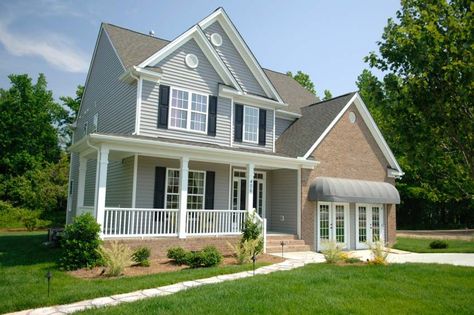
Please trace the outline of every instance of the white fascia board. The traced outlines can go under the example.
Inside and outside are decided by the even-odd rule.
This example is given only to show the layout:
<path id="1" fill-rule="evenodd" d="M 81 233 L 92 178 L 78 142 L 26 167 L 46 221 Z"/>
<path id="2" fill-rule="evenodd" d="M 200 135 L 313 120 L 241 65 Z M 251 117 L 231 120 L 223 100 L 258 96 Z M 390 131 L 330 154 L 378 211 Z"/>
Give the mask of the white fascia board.
<path id="1" fill-rule="evenodd" d="M 294 120 L 302 117 L 302 115 L 297 113 L 285 111 L 283 110 L 277 110 L 276 113 L 276 117 L 279 118 L 290 120 Z"/>
<path id="2" fill-rule="evenodd" d="M 230 87 L 223 85 L 219 85 L 219 96 L 233 99 L 233 101 L 238 103 L 242 103 L 246 105 L 251 105 L 260 107 L 268 109 L 273 109 L 286 108 L 287 104 L 277 102 L 273 100 L 258 96 L 244 93 L 236 90 Z"/>
<path id="3" fill-rule="evenodd" d="M 131 83 L 135 81 L 139 78 L 143 79 L 144 80 L 156 82 L 160 82 L 162 75 L 161 73 L 154 72 L 152 71 L 134 66 L 132 66 L 121 74 L 119 78 L 121 80 L 128 83 Z"/>
<path id="4" fill-rule="evenodd" d="M 227 84 L 232 86 L 241 91 L 241 88 L 237 82 L 216 52 L 211 46 L 211 45 L 198 25 L 195 25 L 187 31 L 182 34 L 170 43 L 137 66 L 140 68 L 144 68 L 147 66 L 153 66 L 168 56 L 191 39 L 194 39 L 204 54 L 213 66 L 216 71 L 224 81 Z"/>
<path id="5" fill-rule="evenodd" d="M 398 171 L 399 174 L 395 176 L 402 176 L 404 173 L 398 163 L 393 153 L 384 138 L 378 127 L 373 119 L 372 115 L 371 115 L 362 99 L 358 93 L 356 93 L 356 97 L 355 102 L 356 106 L 365 122 L 383 153 L 392 168 Z"/>
<path id="6" fill-rule="evenodd" d="M 226 32 L 230 39 L 258 82 L 264 90 L 268 97 L 274 97 L 279 103 L 284 103 L 282 99 L 266 75 L 253 54 L 233 24 L 223 8 L 218 8 L 217 10 L 197 24 L 203 29 L 207 27 L 217 20 Z"/>
<path id="7" fill-rule="evenodd" d="M 244 165 L 249 163 L 253 163 L 260 166 L 295 169 L 302 168 L 313 169 L 318 163 L 318 161 L 295 158 L 232 150 L 220 149 L 209 147 L 202 147 L 193 145 L 161 141 L 152 139 L 143 139 L 120 136 L 99 134 L 91 134 L 82 139 L 78 143 L 71 147 L 71 151 L 75 152 L 79 152 L 88 148 L 87 142 L 84 138 L 88 138 L 93 143 L 97 145 L 105 145 L 111 150 L 150 155 L 151 156 L 164 156 L 172 158 L 179 158 L 185 151 L 188 158 L 198 161 L 207 161 L 211 162 L 238 165 Z"/>
<path id="8" fill-rule="evenodd" d="M 355 94 L 347 103 L 340 112 L 330 124 L 324 131 L 321 135 L 306 153 L 303 158 L 308 158 L 311 154 L 317 147 L 331 130 L 350 106 L 357 96 L 357 94 Z"/>

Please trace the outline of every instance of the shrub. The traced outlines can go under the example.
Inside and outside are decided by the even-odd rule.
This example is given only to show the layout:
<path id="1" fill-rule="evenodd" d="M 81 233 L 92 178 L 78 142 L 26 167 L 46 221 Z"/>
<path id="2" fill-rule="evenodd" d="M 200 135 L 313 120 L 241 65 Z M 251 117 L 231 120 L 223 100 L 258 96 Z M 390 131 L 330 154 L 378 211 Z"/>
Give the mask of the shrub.
<path id="1" fill-rule="evenodd" d="M 344 258 L 344 262 L 351 264 L 355 263 L 359 263 L 363 261 L 362 260 L 356 257 L 349 257 L 345 259 Z"/>
<path id="2" fill-rule="evenodd" d="M 135 263 L 140 266 L 144 266 L 146 267 L 150 266 L 149 258 L 151 253 L 151 252 L 150 248 L 146 247 L 140 247 L 133 253 L 132 257 Z"/>
<path id="3" fill-rule="evenodd" d="M 173 248 L 169 248 L 167 252 L 167 257 L 170 259 L 174 260 L 176 264 L 181 265 L 186 264 L 186 255 L 187 253 L 183 248 L 179 247 L 171 247 Z"/>
<path id="4" fill-rule="evenodd" d="M 85 267 L 93 267 L 97 265 L 100 260 L 100 255 L 97 251 L 101 242 L 99 238 L 100 226 L 92 215 L 87 213 L 75 218 L 74 222 L 66 227 L 61 242 L 61 246 L 63 249 L 63 253 L 60 262 L 60 266 L 64 269 L 69 270 L 73 270 Z"/>
<path id="5" fill-rule="evenodd" d="M 51 223 L 51 221 L 44 220 L 40 219 L 41 212 L 39 211 L 23 210 L 21 214 L 21 220 L 26 229 L 31 232 L 38 228 L 43 228 L 48 227 Z"/>
<path id="6" fill-rule="evenodd" d="M 447 241 L 443 240 L 433 240 L 429 245 L 431 249 L 443 249 L 448 247 L 448 245 Z"/>
<path id="7" fill-rule="evenodd" d="M 323 246 L 325 249 L 321 251 L 327 263 L 333 264 L 343 260 L 344 257 L 342 255 L 342 249 L 337 244 L 335 241 L 328 241 L 323 243 Z"/>
<path id="8" fill-rule="evenodd" d="M 222 260 L 222 256 L 216 248 L 212 246 L 209 246 L 200 251 L 195 251 L 187 252 L 185 256 L 186 262 L 185 264 L 192 268 L 207 267 L 211 267 L 219 265 Z"/>
<path id="9" fill-rule="evenodd" d="M 227 243 L 232 249 L 236 258 L 238 263 L 241 264 L 250 263 L 254 255 L 258 256 L 262 241 L 260 237 L 257 239 L 243 240 L 235 246 L 229 243 Z"/>
<path id="10" fill-rule="evenodd" d="M 384 243 L 381 241 L 377 241 L 373 243 L 369 243 L 369 246 L 373 256 L 373 259 L 369 261 L 369 264 L 376 265 L 386 265 L 388 264 L 387 259 L 388 253 L 389 255 L 389 251 L 388 249 L 384 247 Z"/>
<path id="11" fill-rule="evenodd" d="M 115 241 L 111 243 L 110 247 L 105 247 L 101 245 L 97 251 L 100 255 L 105 266 L 107 268 L 106 275 L 111 276 L 118 276 L 122 274 L 124 269 L 132 265 L 133 263 L 132 254 L 133 256 L 133 251 L 129 247 L 124 244 Z"/>

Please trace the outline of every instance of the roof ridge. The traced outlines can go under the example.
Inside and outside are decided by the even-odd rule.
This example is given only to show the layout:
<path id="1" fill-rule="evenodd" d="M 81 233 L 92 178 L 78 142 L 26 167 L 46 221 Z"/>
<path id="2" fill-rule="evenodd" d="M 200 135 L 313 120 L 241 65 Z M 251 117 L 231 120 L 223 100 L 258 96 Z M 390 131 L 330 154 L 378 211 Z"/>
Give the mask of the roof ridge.
<path id="1" fill-rule="evenodd" d="M 102 24 L 107 25 L 121 29 L 127 31 L 131 32 L 150 38 L 168 42 L 171 42 L 171 40 L 166 39 L 159 37 L 154 36 L 147 34 L 134 30 L 121 26 L 115 24 L 104 22 L 102 22 Z"/>
<path id="2" fill-rule="evenodd" d="M 317 105 L 331 101 L 344 97 L 345 97 L 352 94 L 358 93 L 358 91 L 352 91 L 354 92 L 349 92 L 332 98 L 330 99 L 324 100 L 302 107 L 303 108 L 311 107 L 312 106 Z"/>

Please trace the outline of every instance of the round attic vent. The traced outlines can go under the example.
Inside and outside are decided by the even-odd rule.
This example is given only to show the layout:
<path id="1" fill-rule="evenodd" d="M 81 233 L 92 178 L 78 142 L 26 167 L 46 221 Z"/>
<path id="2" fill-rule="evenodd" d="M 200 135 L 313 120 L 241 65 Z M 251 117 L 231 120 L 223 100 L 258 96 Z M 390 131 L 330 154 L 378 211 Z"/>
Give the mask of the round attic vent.
<path id="1" fill-rule="evenodd" d="M 193 54 L 187 54 L 185 57 L 185 62 L 188 67 L 194 69 L 198 67 L 199 61 L 197 56 Z"/>
<path id="2" fill-rule="evenodd" d="M 214 46 L 218 47 L 221 46 L 223 41 L 221 35 L 217 33 L 213 33 L 211 36 L 211 42 Z"/>
<path id="3" fill-rule="evenodd" d="M 350 112 L 349 115 L 349 120 L 351 123 L 355 123 L 356 119 L 356 114 L 354 112 Z"/>

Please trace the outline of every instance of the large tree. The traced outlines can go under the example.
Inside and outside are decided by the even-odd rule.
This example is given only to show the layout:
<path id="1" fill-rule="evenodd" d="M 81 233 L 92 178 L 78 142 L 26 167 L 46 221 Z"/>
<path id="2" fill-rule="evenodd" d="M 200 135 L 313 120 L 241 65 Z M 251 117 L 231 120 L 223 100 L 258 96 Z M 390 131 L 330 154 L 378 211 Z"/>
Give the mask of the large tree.
<path id="1" fill-rule="evenodd" d="M 289 70 L 286 74 L 294 79 L 302 86 L 307 90 L 315 95 L 317 95 L 314 84 L 310 78 L 309 75 L 299 70 L 295 75 L 290 71 Z"/>
<path id="2" fill-rule="evenodd" d="M 60 97 L 63 106 L 66 110 L 66 115 L 63 120 L 61 126 L 59 130 L 60 136 L 60 142 L 63 147 L 69 147 L 72 142 L 72 138 L 73 130 L 72 125 L 75 121 L 78 113 L 84 92 L 84 86 L 78 84 L 76 91 L 76 97 L 64 96 Z"/>
<path id="3" fill-rule="evenodd" d="M 457 0 L 449 1 L 437 1 L 403 0 L 401 9 L 397 12 L 396 19 L 390 19 L 379 43 L 379 53 L 372 52 L 367 59 L 371 66 L 379 69 L 385 74 L 381 83 L 366 70 L 359 78 L 358 83 L 362 96 L 367 103 L 405 170 L 406 174 L 398 186 L 410 204 L 413 216 L 431 207 L 430 211 L 438 211 L 445 224 L 465 222 L 472 222 L 474 186 L 474 167 L 473 78 L 474 65 L 473 52 L 473 7 L 470 2 Z"/>

